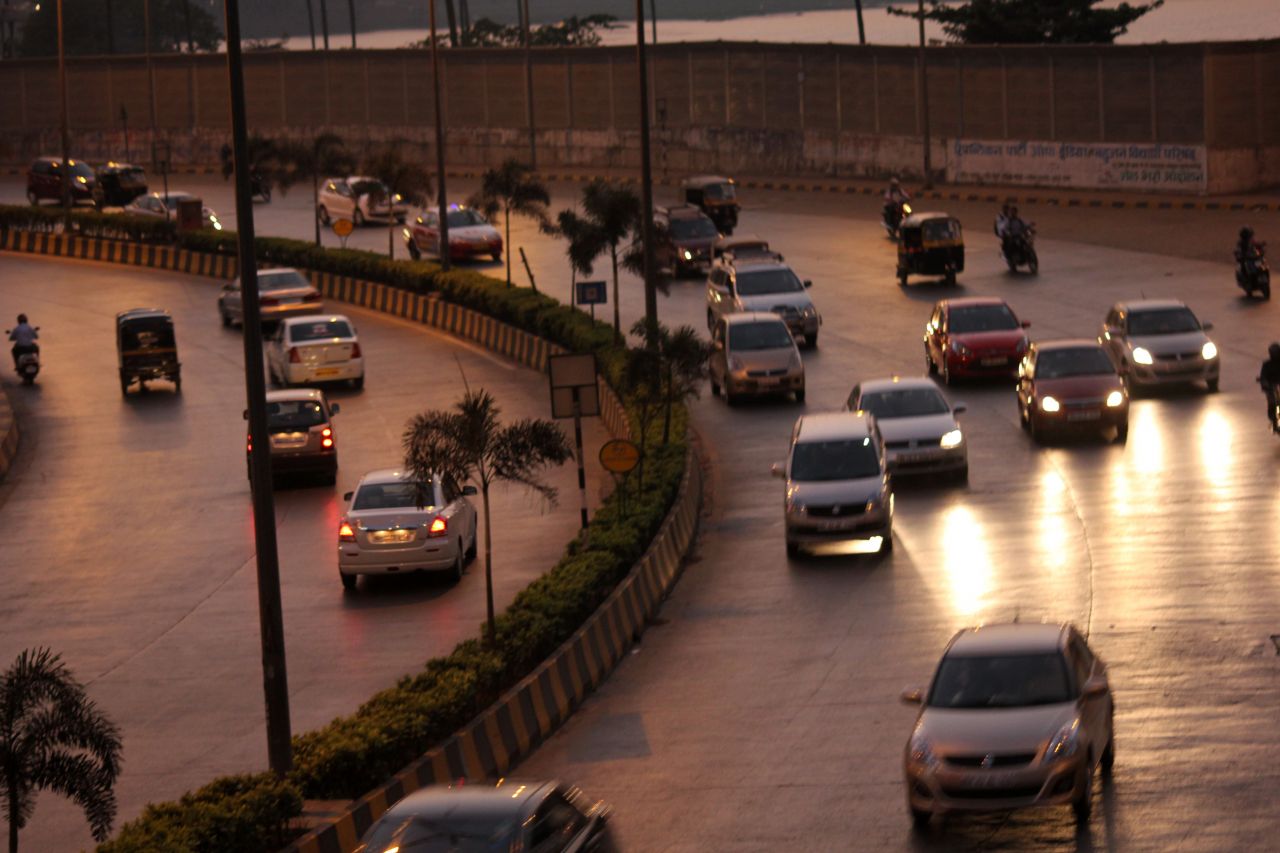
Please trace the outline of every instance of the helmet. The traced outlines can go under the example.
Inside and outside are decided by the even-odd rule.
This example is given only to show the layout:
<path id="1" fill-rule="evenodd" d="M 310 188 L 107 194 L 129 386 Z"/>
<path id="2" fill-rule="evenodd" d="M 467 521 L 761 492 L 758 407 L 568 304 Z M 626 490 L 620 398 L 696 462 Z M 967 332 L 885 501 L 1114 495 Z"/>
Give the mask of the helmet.
<path id="1" fill-rule="evenodd" d="M 900 182 L 898 177 L 895 176 L 890 179 L 890 186 L 895 188 L 899 186 Z"/>
<path id="2" fill-rule="evenodd" d="M 17 316 L 17 324 L 25 324 L 29 321 L 26 314 L 22 313 Z"/>
<path id="3" fill-rule="evenodd" d="M 1280 343 L 1274 342 L 1269 347 L 1269 355 L 1272 360 L 1280 361 Z"/>
<path id="4" fill-rule="evenodd" d="M 1242 242 L 1245 242 L 1253 238 L 1254 232 L 1252 228 L 1246 226 L 1241 228 L 1239 235 Z"/>

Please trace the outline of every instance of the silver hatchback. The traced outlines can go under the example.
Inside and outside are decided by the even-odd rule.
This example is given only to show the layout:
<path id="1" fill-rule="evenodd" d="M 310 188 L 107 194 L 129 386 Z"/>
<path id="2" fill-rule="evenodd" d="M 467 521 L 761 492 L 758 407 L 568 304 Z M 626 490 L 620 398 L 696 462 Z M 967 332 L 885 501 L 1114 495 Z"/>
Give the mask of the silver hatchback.
<path id="1" fill-rule="evenodd" d="M 1218 349 L 1207 333 L 1212 329 L 1212 323 L 1201 323 L 1188 306 L 1180 301 L 1151 299 L 1116 303 L 1104 321 L 1098 340 L 1109 352 L 1120 369 L 1123 380 L 1131 392 L 1140 387 L 1203 382 L 1210 393 L 1218 391 L 1220 378 L 1220 359 Z"/>
<path id="2" fill-rule="evenodd" d="M 297 270 L 290 268 L 260 270 L 257 276 L 261 317 L 263 323 L 274 323 L 289 317 L 323 313 L 323 299 L 321 293 Z M 243 295 L 239 277 L 224 286 L 218 298 L 218 310 L 223 326 L 243 325 L 244 319 Z"/>
<path id="3" fill-rule="evenodd" d="M 708 363 L 712 393 L 717 396 L 723 392 L 726 401 L 730 406 L 746 395 L 793 394 L 798 403 L 805 401 L 805 377 L 804 366 L 795 341 L 784 320 L 772 313 L 757 312 L 732 314 L 718 319 L 712 333 L 713 348 Z"/>

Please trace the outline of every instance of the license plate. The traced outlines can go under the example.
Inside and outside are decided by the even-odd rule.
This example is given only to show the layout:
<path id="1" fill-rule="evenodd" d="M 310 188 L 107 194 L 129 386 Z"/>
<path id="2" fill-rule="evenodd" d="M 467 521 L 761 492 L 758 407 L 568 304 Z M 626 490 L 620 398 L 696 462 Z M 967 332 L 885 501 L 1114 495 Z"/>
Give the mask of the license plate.
<path id="1" fill-rule="evenodd" d="M 336 376 L 340 372 L 338 368 L 320 368 L 315 371 L 316 377 Z"/>
<path id="2" fill-rule="evenodd" d="M 1007 359 L 1002 357 L 981 358 L 981 364 L 984 366 L 1002 366 L 1007 363 Z"/>
<path id="3" fill-rule="evenodd" d="M 1069 412 L 1066 417 L 1068 421 L 1084 421 L 1099 420 L 1101 413 L 1098 411 L 1083 411 L 1079 412 Z"/>
<path id="4" fill-rule="evenodd" d="M 820 531 L 832 531 L 844 529 L 847 525 L 847 522 L 841 521 L 826 521 L 818 524 L 817 526 Z"/>
<path id="5" fill-rule="evenodd" d="M 283 297 L 278 300 L 280 304 L 297 304 L 302 302 L 301 297 Z"/>
<path id="6" fill-rule="evenodd" d="M 899 453 L 896 458 L 899 463 L 914 463 L 926 461 L 931 458 L 931 454 L 923 453 Z"/>
<path id="7" fill-rule="evenodd" d="M 404 543 L 412 541 L 416 531 L 412 529 L 394 529 L 392 530 L 374 530 L 369 533 L 369 537 L 370 541 L 376 544 L 391 544 Z"/>

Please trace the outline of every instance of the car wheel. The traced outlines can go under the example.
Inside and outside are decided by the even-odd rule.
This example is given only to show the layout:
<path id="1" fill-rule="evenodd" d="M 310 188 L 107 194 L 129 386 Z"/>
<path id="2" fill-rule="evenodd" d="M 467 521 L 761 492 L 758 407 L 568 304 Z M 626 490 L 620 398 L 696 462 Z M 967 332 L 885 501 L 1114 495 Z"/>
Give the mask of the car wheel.
<path id="1" fill-rule="evenodd" d="M 946 357 L 944 356 L 939 372 L 943 383 L 949 386 L 952 384 L 952 376 L 949 367 L 949 363 Z"/>
<path id="2" fill-rule="evenodd" d="M 708 308 L 706 315 L 707 326 L 708 330 L 714 330 L 714 316 L 712 311 Z"/>
<path id="3" fill-rule="evenodd" d="M 1218 378 L 1207 379 L 1206 384 L 1208 393 L 1214 393 L 1218 392 L 1220 379 Z"/>
<path id="4" fill-rule="evenodd" d="M 471 542 L 465 553 L 465 557 L 468 562 L 474 561 L 478 555 L 478 532 L 474 532 Z"/>
<path id="5" fill-rule="evenodd" d="M 818 339 L 818 333 L 809 334 L 805 334 L 804 339 L 805 347 L 811 349 L 816 348 Z"/>
<path id="6" fill-rule="evenodd" d="M 931 812 L 913 807 L 909 807 L 913 830 L 922 831 L 928 827 L 932 816 Z"/>
<path id="7" fill-rule="evenodd" d="M 124 376 L 121 376 L 120 381 L 121 387 L 121 391 L 123 396 L 127 397 L 130 384 L 130 382 L 128 378 Z"/>
<path id="8" fill-rule="evenodd" d="M 739 401 L 738 396 L 733 393 L 730 386 L 727 381 L 723 388 L 725 401 L 728 406 L 733 407 L 737 405 Z"/>
<path id="9" fill-rule="evenodd" d="M 804 404 L 806 397 L 806 390 L 802 388 L 795 391 L 794 394 L 795 400 L 797 404 Z"/>
<path id="10" fill-rule="evenodd" d="M 416 261 L 421 259 L 421 252 L 418 248 L 415 241 L 411 238 L 406 240 L 406 244 L 408 252 L 411 258 Z"/>
<path id="11" fill-rule="evenodd" d="M 334 468 L 324 473 L 322 478 L 323 485 L 332 486 L 336 485 L 337 473 L 336 461 Z"/>
<path id="12" fill-rule="evenodd" d="M 899 270 L 898 275 L 899 285 L 906 288 L 908 280 L 908 273 L 904 270 Z"/>
<path id="13" fill-rule="evenodd" d="M 347 592 L 355 591 L 357 586 L 358 575 L 344 573 L 340 571 L 340 577 L 343 589 Z"/>
<path id="14" fill-rule="evenodd" d="M 228 328 L 232 326 L 232 321 L 228 314 L 220 307 L 219 312 L 221 323 L 224 328 Z"/>
<path id="15" fill-rule="evenodd" d="M 331 224 L 331 219 L 329 213 L 324 205 L 320 205 L 317 210 L 317 214 L 319 219 L 322 224 L 327 226 Z"/>
<path id="16" fill-rule="evenodd" d="M 721 387 L 714 377 L 713 375 L 710 379 L 710 384 L 712 395 L 717 397 L 721 395 Z"/>
<path id="17" fill-rule="evenodd" d="M 1270 288 L 1269 279 L 1262 283 L 1260 290 L 1263 299 L 1269 301 L 1271 293 Z"/>
<path id="18" fill-rule="evenodd" d="M 464 556 L 464 549 L 460 540 L 457 545 L 456 558 L 450 572 L 450 578 L 453 583 L 457 583 L 461 581 L 463 577 L 465 569 Z"/>
<path id="19" fill-rule="evenodd" d="M 1044 440 L 1043 428 L 1038 423 L 1036 417 L 1032 414 L 1028 414 L 1027 427 L 1030 437 L 1038 444 L 1043 444 Z"/>
<path id="20" fill-rule="evenodd" d="M 502 253 L 496 252 L 491 255 L 493 263 L 500 263 L 502 260 Z"/>
<path id="21" fill-rule="evenodd" d="M 801 555 L 801 550 L 799 545 L 791 540 L 786 540 L 786 553 L 788 558 L 793 559 L 798 559 Z"/>
<path id="22" fill-rule="evenodd" d="M 1124 444 L 1127 442 L 1128 430 L 1128 423 L 1127 422 L 1117 427 L 1116 443 Z"/>
<path id="23" fill-rule="evenodd" d="M 181 380 L 180 376 L 175 376 L 173 380 L 175 394 L 181 394 Z"/>
<path id="24" fill-rule="evenodd" d="M 1083 777 L 1080 784 L 1080 790 L 1072 800 L 1072 809 L 1078 824 L 1084 824 L 1088 822 L 1091 816 L 1092 808 L 1092 761 L 1090 756 L 1086 761 L 1080 772 Z"/>
<path id="25" fill-rule="evenodd" d="M 26 196 L 29 203 L 33 206 L 37 206 L 39 203 L 39 199 L 33 190 L 28 190 Z"/>
<path id="26" fill-rule="evenodd" d="M 894 547 L 892 530 L 890 529 L 882 534 L 880 554 L 888 554 L 893 552 Z"/>
<path id="27" fill-rule="evenodd" d="M 352 380 L 351 379 L 351 384 L 354 389 L 358 390 L 362 390 L 364 386 L 365 377 L 362 375 Z"/>
<path id="28" fill-rule="evenodd" d="M 955 270 L 948 270 L 945 275 L 944 279 L 946 286 L 955 286 L 957 283 L 957 278 Z"/>
<path id="29" fill-rule="evenodd" d="M 968 483 L 969 475 L 969 468 L 967 464 L 953 474 L 953 482 L 963 485 Z"/>
<path id="30" fill-rule="evenodd" d="M 926 370 L 926 375 L 933 376 L 937 374 L 938 372 L 937 366 L 933 360 L 927 346 L 925 348 Z"/>
<path id="31" fill-rule="evenodd" d="M 353 212 L 352 220 L 354 227 L 362 227 L 365 223 L 365 218 L 363 213 L 357 206 Z"/>

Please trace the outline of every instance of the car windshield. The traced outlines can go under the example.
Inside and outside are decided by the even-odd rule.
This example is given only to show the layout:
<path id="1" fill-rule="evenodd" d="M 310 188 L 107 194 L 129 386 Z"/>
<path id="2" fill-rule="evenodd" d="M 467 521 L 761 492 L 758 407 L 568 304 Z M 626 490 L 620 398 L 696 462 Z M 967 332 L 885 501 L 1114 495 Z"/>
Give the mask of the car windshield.
<path id="1" fill-rule="evenodd" d="M 1035 377 L 1049 379 L 1085 375 L 1115 374 L 1115 369 L 1107 354 L 1099 347 L 1080 347 L 1065 349 L 1055 349 L 1040 352 L 1037 358 L 1035 370 Z"/>
<path id="2" fill-rule="evenodd" d="M 745 296 L 751 296 L 781 293 L 803 292 L 803 284 L 790 269 L 783 268 L 738 273 L 736 280 L 738 294 Z"/>
<path id="3" fill-rule="evenodd" d="M 391 483 L 371 483 L 360 486 L 354 498 L 353 510 L 395 509 L 400 508 L 408 509 L 418 507 L 416 487 L 412 482 L 393 482 Z"/>
<path id="4" fill-rule="evenodd" d="M 337 319 L 329 319 L 312 322 L 300 322 L 290 326 L 289 333 L 291 341 L 296 342 L 309 341 L 333 338 L 349 338 L 355 336 L 348 321 Z"/>
<path id="5" fill-rule="evenodd" d="M 448 227 L 455 228 L 469 227 L 487 224 L 485 219 L 477 212 L 473 210 L 455 210 L 448 213 Z"/>
<path id="6" fill-rule="evenodd" d="M 716 227 L 710 220 L 703 218 L 690 218 L 686 219 L 672 219 L 669 226 L 669 230 L 673 238 L 679 240 L 702 239 L 714 239 L 718 234 Z"/>
<path id="7" fill-rule="evenodd" d="M 304 287 L 310 287 L 308 282 L 299 272 L 292 270 L 259 274 L 258 281 L 260 291 L 277 290 Z"/>
<path id="8" fill-rule="evenodd" d="M 789 348 L 794 346 L 794 340 L 785 323 L 778 321 L 762 321 L 731 324 L 728 329 L 729 349 L 736 352 L 744 351 Z"/>
<path id="9" fill-rule="evenodd" d="M 946 401 L 936 389 L 928 388 L 899 388 L 891 390 L 863 393 L 859 402 L 859 408 L 869 412 L 879 419 L 887 419 L 944 414 L 950 410 Z"/>
<path id="10" fill-rule="evenodd" d="M 926 703 L 930 707 L 953 709 L 992 708 L 1010 708 L 1063 703 L 1072 700 L 1066 665 L 1059 652 L 1033 654 L 990 656 L 973 656 L 949 655 L 941 662 Z"/>
<path id="11" fill-rule="evenodd" d="M 805 482 L 850 480 L 880 476 L 880 468 L 877 450 L 869 437 L 855 439 L 828 441 L 800 442 L 793 446 L 791 462 L 790 480 Z"/>
<path id="12" fill-rule="evenodd" d="M 1019 323 L 1009 308 L 1004 304 L 963 307 L 951 307 L 948 320 L 949 331 L 953 333 L 966 333 L 1011 330 L 1019 328 Z"/>
<path id="13" fill-rule="evenodd" d="M 325 413 L 322 406 L 318 401 L 310 400 L 267 402 L 268 425 L 270 430 L 305 429 L 326 423 Z"/>
<path id="14" fill-rule="evenodd" d="M 351 187 L 355 195 L 372 195 L 381 197 L 385 197 L 388 193 L 387 187 L 381 181 L 359 181 L 353 183 Z"/>
<path id="15" fill-rule="evenodd" d="M 1198 331 L 1202 328 L 1195 316 L 1187 307 L 1169 308 L 1170 309 L 1150 310 L 1130 313 L 1128 321 L 1128 334 L 1136 336 L 1173 334 Z"/>
<path id="16" fill-rule="evenodd" d="M 364 841 L 364 849 L 372 853 L 380 853 L 397 849 L 406 853 L 503 853 L 511 849 L 516 824 L 509 820 L 475 817 L 450 813 L 442 817 L 408 816 L 397 819 L 383 819 Z"/>

